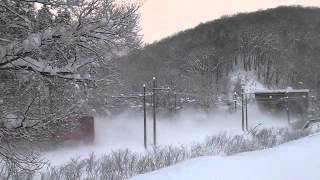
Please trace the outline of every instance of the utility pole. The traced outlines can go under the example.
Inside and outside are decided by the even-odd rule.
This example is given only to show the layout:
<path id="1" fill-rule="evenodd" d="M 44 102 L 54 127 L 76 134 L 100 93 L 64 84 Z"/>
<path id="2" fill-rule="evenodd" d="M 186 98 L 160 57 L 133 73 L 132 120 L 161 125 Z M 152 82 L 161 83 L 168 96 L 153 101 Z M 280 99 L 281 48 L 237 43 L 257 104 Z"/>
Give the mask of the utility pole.
<path id="1" fill-rule="evenodd" d="M 177 110 L 177 94 L 178 93 L 174 92 L 174 110 L 175 114 Z"/>
<path id="2" fill-rule="evenodd" d="M 315 118 L 315 114 L 316 108 L 315 107 L 316 97 L 315 96 L 311 96 L 311 104 L 312 102 L 311 106 L 312 114 L 312 118 Z"/>
<path id="3" fill-rule="evenodd" d="M 156 91 L 159 90 L 165 90 L 167 91 L 171 89 L 169 87 L 165 88 L 159 87 L 158 89 L 156 82 L 156 77 L 153 77 L 153 85 L 152 92 L 153 92 L 152 96 L 153 112 L 153 142 L 155 147 L 157 144 L 157 129 L 156 114 L 157 100 Z"/>
<path id="4" fill-rule="evenodd" d="M 241 91 L 241 95 L 242 107 L 242 131 L 245 131 L 244 122 L 244 90 L 242 87 Z"/>
<path id="5" fill-rule="evenodd" d="M 146 112 L 146 86 L 144 83 L 143 88 L 143 103 L 144 119 L 144 146 L 146 150 L 147 148 L 147 127 Z"/>
<path id="6" fill-rule="evenodd" d="M 245 105 L 246 105 L 245 107 L 246 111 L 245 116 L 246 118 L 245 117 L 246 122 L 245 127 L 246 125 L 246 129 L 248 132 L 248 97 L 246 93 L 245 98 Z"/>
<path id="7" fill-rule="evenodd" d="M 286 98 L 285 96 L 286 102 L 286 109 L 288 121 L 289 126 L 290 124 L 290 115 L 289 102 L 288 103 L 289 99 L 288 94 Z"/>
<path id="8" fill-rule="evenodd" d="M 143 101 L 143 114 L 144 120 L 143 118 L 144 128 L 144 146 L 147 150 L 147 125 L 146 108 L 146 100 L 147 96 L 150 96 L 146 94 L 146 86 L 147 85 L 143 84 L 143 94 L 130 95 L 126 95 L 120 94 L 120 96 L 112 96 L 112 98 L 118 98 L 116 99 L 123 98 L 127 98 L 125 99 L 134 98 L 139 98 L 137 99 L 144 98 L 142 99 Z M 152 97 L 151 95 L 150 97 Z"/>
<path id="9" fill-rule="evenodd" d="M 235 93 L 233 97 L 234 107 L 234 112 L 237 112 L 237 98 Z"/>
<path id="10" fill-rule="evenodd" d="M 156 93 L 155 95 L 156 89 L 156 77 L 153 77 L 153 90 L 152 88 L 153 96 L 153 142 L 155 147 L 157 143 L 156 139 L 157 141 L 156 134 L 157 134 L 156 131 L 157 127 L 156 126 Z"/>

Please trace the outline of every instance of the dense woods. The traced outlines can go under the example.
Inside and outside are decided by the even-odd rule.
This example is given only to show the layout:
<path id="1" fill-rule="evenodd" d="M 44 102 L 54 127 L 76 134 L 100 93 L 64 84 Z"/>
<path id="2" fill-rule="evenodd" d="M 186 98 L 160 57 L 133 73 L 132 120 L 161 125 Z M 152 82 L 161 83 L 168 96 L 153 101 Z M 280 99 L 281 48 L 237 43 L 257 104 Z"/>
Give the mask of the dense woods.
<path id="1" fill-rule="evenodd" d="M 207 97 L 229 96 L 235 91 L 234 87 L 230 87 L 230 75 L 240 71 L 251 72 L 256 75 L 260 82 L 269 88 L 309 88 L 318 93 L 320 92 L 319 69 L 320 63 L 319 59 L 320 37 L 320 8 L 306 8 L 295 6 L 293 7 L 283 7 L 250 13 L 246 13 L 229 16 L 224 16 L 217 20 L 202 24 L 192 29 L 181 32 L 153 44 L 147 45 L 142 49 L 131 52 L 129 55 L 118 60 L 123 77 L 132 88 L 138 89 L 141 84 L 148 81 L 153 76 L 157 76 L 160 84 L 174 87 L 178 92 L 193 93 Z"/>

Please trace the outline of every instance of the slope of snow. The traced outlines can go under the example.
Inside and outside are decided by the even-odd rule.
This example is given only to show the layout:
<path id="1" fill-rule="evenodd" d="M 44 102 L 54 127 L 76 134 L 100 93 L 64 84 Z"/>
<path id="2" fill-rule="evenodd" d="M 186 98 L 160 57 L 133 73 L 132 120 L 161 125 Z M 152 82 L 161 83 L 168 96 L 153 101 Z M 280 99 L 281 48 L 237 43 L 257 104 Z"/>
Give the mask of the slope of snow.
<path id="1" fill-rule="evenodd" d="M 320 150 L 320 134 L 311 136 L 270 149 L 259 151 L 243 153 L 237 155 L 226 157 L 203 157 L 185 161 L 176 165 L 153 172 L 135 177 L 130 180 L 191 180 L 197 179 L 206 180 L 320 180 L 320 160 L 319 156 Z"/>

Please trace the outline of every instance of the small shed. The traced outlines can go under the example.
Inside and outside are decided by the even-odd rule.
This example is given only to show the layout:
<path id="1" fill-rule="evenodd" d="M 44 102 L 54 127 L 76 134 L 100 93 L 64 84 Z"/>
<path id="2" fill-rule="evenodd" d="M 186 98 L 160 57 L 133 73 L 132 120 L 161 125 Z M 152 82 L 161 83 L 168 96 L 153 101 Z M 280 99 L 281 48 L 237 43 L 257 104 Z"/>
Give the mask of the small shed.
<path id="1" fill-rule="evenodd" d="M 288 120 L 292 119 L 296 119 L 297 120 L 302 121 L 306 120 L 308 108 L 308 104 L 309 104 L 308 98 L 310 90 L 308 89 L 279 89 L 277 90 L 268 90 L 258 91 L 254 92 L 256 101 L 260 110 L 266 112 L 270 112 L 274 114 L 285 114 L 288 116 Z"/>

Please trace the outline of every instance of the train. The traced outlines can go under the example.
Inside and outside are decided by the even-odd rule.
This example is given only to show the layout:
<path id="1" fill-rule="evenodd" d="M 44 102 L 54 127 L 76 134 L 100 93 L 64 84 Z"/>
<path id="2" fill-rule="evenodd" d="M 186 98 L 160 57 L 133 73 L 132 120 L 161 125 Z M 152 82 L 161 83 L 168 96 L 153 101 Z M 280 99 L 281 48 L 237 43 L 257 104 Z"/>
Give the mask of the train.
<path id="1" fill-rule="evenodd" d="M 81 143 L 90 144 L 94 143 L 95 135 L 95 124 L 94 117 L 90 116 L 82 116 L 78 117 L 68 118 L 65 123 L 66 126 L 64 128 L 60 127 L 51 134 L 50 139 L 58 144 L 64 144 L 72 142 L 75 143 Z"/>

